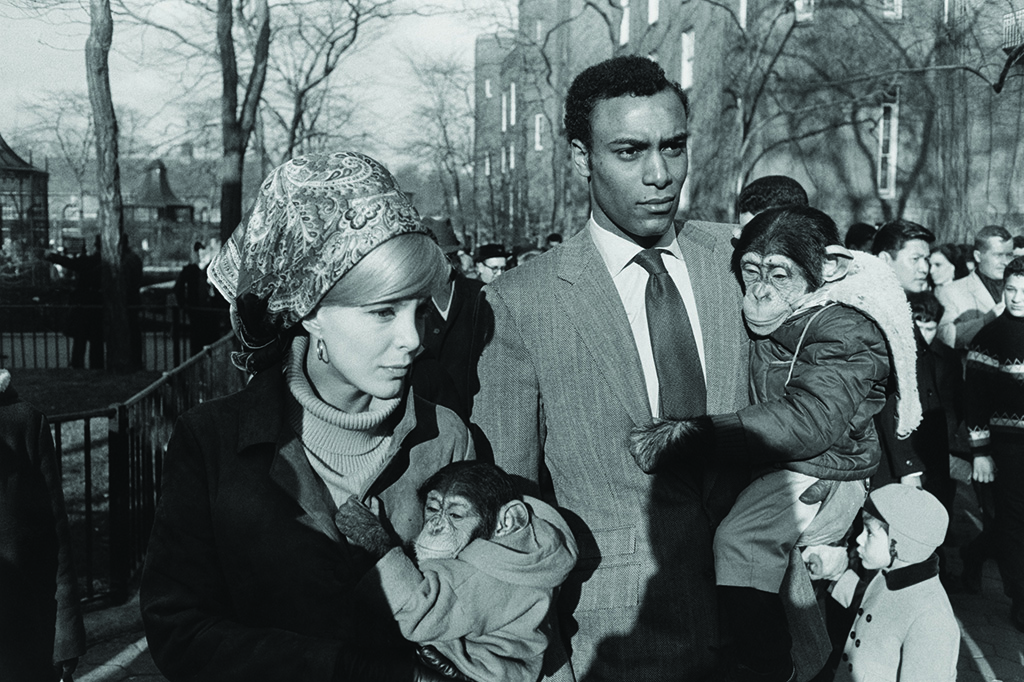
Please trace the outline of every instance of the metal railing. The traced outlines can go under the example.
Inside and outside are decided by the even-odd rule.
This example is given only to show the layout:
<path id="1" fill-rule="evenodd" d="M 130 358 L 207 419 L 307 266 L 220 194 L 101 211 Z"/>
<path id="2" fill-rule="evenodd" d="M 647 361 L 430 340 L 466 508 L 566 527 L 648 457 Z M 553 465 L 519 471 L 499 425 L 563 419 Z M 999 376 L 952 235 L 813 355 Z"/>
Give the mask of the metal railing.
<path id="1" fill-rule="evenodd" d="M 102 306 L 42 305 L 0 305 L 0 364 L 11 369 L 52 369 L 72 366 L 74 342 L 70 334 L 71 326 L 89 318 L 102 318 Z M 139 338 L 142 367 L 147 370 L 166 371 L 178 366 L 190 351 L 190 320 L 176 306 L 132 306 L 129 310 Z M 226 309 L 210 309 L 210 313 L 222 317 L 222 329 L 229 329 Z M 88 365 L 88 354 L 83 350 L 84 356 Z"/>
<path id="2" fill-rule="evenodd" d="M 53 416 L 50 420 L 63 477 L 65 495 L 83 601 L 109 600 L 115 604 L 126 599 L 128 585 L 142 565 L 159 494 L 164 452 L 177 417 L 203 401 L 239 390 L 244 386 L 244 375 L 230 364 L 229 354 L 236 347 L 233 337 L 225 336 L 126 401 L 92 411 Z"/>

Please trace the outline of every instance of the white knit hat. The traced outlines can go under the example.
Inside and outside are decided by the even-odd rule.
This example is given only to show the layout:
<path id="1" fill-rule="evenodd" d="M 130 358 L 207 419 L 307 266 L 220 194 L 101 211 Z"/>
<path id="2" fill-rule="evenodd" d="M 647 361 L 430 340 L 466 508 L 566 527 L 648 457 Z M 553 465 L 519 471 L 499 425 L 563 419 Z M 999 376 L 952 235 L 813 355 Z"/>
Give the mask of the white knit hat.
<path id="1" fill-rule="evenodd" d="M 927 559 L 945 539 L 948 523 L 948 513 L 936 497 L 925 490 L 909 485 L 894 483 L 882 487 L 871 492 L 865 504 L 865 510 L 888 525 L 888 537 L 895 542 L 895 551 L 898 558 L 909 563 L 918 563 Z"/>

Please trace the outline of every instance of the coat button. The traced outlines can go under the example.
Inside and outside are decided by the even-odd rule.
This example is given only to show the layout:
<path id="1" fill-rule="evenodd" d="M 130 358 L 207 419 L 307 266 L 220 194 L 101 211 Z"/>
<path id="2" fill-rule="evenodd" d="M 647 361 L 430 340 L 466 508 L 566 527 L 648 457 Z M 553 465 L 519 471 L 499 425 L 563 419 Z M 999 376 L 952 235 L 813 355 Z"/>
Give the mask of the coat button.
<path id="1" fill-rule="evenodd" d="M 843 653 L 842 658 L 843 661 L 848 661 L 849 659 L 849 657 L 847 653 Z"/>
<path id="2" fill-rule="evenodd" d="M 851 673 L 853 671 L 853 667 L 852 664 L 850 664 L 848 665 L 848 669 Z"/>
<path id="3" fill-rule="evenodd" d="M 871 623 L 872 618 L 871 614 L 868 614 L 865 619 L 866 621 L 867 622 Z"/>
<path id="4" fill-rule="evenodd" d="M 864 609 L 863 608 L 859 608 L 857 612 L 859 616 L 860 615 L 863 615 L 864 611 Z"/>
<path id="5" fill-rule="evenodd" d="M 438 334 L 440 333 L 440 329 L 438 328 L 434 328 L 433 331 L 434 334 Z"/>
<path id="6" fill-rule="evenodd" d="M 851 639 L 855 639 L 856 637 L 855 631 L 851 631 L 850 636 Z"/>
<path id="7" fill-rule="evenodd" d="M 855 647 L 859 647 L 861 642 L 860 641 L 858 638 L 855 642 Z"/>

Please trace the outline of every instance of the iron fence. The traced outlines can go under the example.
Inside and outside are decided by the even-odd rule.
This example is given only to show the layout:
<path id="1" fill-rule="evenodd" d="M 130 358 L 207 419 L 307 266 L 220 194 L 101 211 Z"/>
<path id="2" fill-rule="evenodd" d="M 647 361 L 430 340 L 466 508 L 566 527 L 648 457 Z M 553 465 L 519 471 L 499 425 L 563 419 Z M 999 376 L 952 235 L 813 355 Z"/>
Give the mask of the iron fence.
<path id="1" fill-rule="evenodd" d="M 128 584 L 142 566 L 159 493 L 164 452 L 177 416 L 202 402 L 243 388 L 245 376 L 229 364 L 229 353 L 236 347 L 233 337 L 227 335 L 124 402 L 92 411 L 53 416 L 50 420 L 63 477 L 65 495 L 83 601 L 108 600 L 116 604 L 127 597 Z"/>
<path id="2" fill-rule="evenodd" d="M 73 354 L 72 325 L 91 317 L 102 318 L 102 306 L 40 305 L 2 305 L 0 309 L 0 364 L 10 369 L 51 369 L 71 367 Z M 142 368 L 155 371 L 168 371 L 181 364 L 182 360 L 190 356 L 190 320 L 176 306 L 148 305 L 130 307 L 129 312 L 139 338 Z M 203 311 L 221 317 L 221 329 L 228 329 L 227 309 L 219 308 Z"/>

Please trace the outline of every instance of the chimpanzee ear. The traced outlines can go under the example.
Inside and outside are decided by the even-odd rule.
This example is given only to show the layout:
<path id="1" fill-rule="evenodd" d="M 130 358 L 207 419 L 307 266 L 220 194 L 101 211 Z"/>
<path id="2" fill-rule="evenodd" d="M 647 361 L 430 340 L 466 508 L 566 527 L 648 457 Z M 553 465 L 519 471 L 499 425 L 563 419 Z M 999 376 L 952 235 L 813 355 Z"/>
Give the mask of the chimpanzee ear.
<path id="1" fill-rule="evenodd" d="M 844 247 L 837 245 L 830 245 L 825 247 L 826 253 L 826 258 L 823 267 L 823 278 L 824 282 L 831 282 L 839 280 L 846 276 L 852 263 L 853 256 L 851 252 Z"/>
<path id="2" fill-rule="evenodd" d="M 512 500 L 504 505 L 499 511 L 494 537 L 499 537 L 511 534 L 526 527 L 530 522 L 530 513 L 528 508 L 523 500 Z"/>

